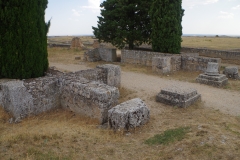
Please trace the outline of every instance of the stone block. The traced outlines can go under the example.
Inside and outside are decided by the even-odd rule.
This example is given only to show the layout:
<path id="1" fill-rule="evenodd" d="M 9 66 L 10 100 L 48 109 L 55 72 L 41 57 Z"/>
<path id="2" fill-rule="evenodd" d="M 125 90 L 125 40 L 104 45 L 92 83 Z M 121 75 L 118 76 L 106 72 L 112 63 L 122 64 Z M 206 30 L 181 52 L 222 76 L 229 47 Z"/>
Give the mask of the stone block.
<path id="1" fill-rule="evenodd" d="M 90 117 L 98 120 L 100 124 L 107 122 L 108 114 L 108 110 L 115 106 L 118 102 L 119 94 L 119 90 L 115 87 L 108 86 L 108 85 L 93 81 L 90 81 L 84 78 L 73 79 L 75 80 L 70 79 L 65 81 L 62 89 L 61 102 L 62 107 L 66 109 L 69 109 L 74 112 L 78 114 Z"/>
<path id="2" fill-rule="evenodd" d="M 12 114 L 15 119 L 23 118 L 32 115 L 36 115 L 43 112 L 59 107 L 60 107 L 60 102 L 59 98 L 60 96 L 60 92 L 58 80 L 54 77 L 40 77 L 40 78 L 25 80 L 24 81 L 18 80 L 12 80 L 1 84 L 1 93 L 2 91 L 1 100 L 2 98 L 1 106 L 8 112 Z"/>
<path id="3" fill-rule="evenodd" d="M 140 98 L 136 98 L 131 100 L 130 100 L 120 104 L 114 107 L 108 111 L 108 120 L 110 128 L 112 128 L 115 130 L 119 129 L 120 130 L 124 130 L 124 129 L 128 130 L 132 128 L 135 128 L 142 125 L 146 124 L 149 120 L 150 116 L 150 112 L 149 109 Z"/>
<path id="4" fill-rule="evenodd" d="M 116 49 L 108 48 L 98 48 L 98 51 L 101 58 L 101 60 L 108 62 L 116 62 L 117 60 L 117 56 Z"/>
<path id="5" fill-rule="evenodd" d="M 97 68 L 100 69 L 104 70 L 105 71 L 107 76 L 106 83 L 107 85 L 116 87 L 120 87 L 121 83 L 121 70 L 120 66 L 116 65 L 108 64 L 104 64 L 106 65 L 98 65 Z"/>
<path id="6" fill-rule="evenodd" d="M 224 73 L 228 78 L 239 79 L 238 70 L 238 66 L 229 66 L 224 68 L 226 69 L 223 71 L 223 75 Z"/>
<path id="7" fill-rule="evenodd" d="M 222 74 L 217 74 L 219 75 L 212 76 L 205 74 L 201 74 L 197 77 L 196 81 L 199 83 L 209 85 L 216 87 L 221 87 L 227 85 L 228 81 L 228 77 L 227 79 L 226 75 Z"/>
<path id="8" fill-rule="evenodd" d="M 187 107 L 193 104 L 202 97 L 201 96 L 201 95 L 197 93 L 197 90 L 195 89 L 188 88 L 188 89 L 177 87 L 172 87 L 170 88 L 166 88 L 161 90 L 161 91 L 156 97 L 156 101 L 159 102 L 170 105 L 174 106 L 183 107 Z"/>
<path id="9" fill-rule="evenodd" d="M 101 59 L 98 48 L 94 48 L 96 49 L 86 51 L 84 54 L 84 59 L 85 61 L 94 62 L 101 61 Z"/>
<path id="10" fill-rule="evenodd" d="M 165 56 L 163 57 L 153 57 L 152 62 L 152 69 L 153 71 L 158 73 L 161 74 L 166 74 L 171 72 L 171 57 L 169 56 Z"/>
<path id="11" fill-rule="evenodd" d="M 160 57 L 153 57 L 152 62 L 152 70 L 160 74 L 165 74 L 177 71 L 181 69 L 181 56 L 162 56 Z"/>

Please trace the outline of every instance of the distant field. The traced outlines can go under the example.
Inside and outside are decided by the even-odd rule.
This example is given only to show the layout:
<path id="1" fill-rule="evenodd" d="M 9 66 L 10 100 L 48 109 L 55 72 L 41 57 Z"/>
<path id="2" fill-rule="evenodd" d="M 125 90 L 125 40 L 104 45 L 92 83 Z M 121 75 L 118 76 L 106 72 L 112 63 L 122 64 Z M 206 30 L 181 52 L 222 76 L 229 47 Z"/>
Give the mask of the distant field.
<path id="1" fill-rule="evenodd" d="M 236 50 L 240 51 L 240 38 L 238 37 L 182 37 L 182 47 L 202 48 L 214 49 L 221 50 Z M 62 36 L 57 37 L 54 37 L 48 38 L 48 42 L 50 42 L 57 43 L 55 42 L 62 43 L 71 43 L 72 38 L 74 38 L 74 36 Z M 93 44 L 94 39 L 93 36 L 80 36 L 81 40 L 83 43 L 84 44 Z"/>
<path id="2" fill-rule="evenodd" d="M 240 38 L 238 37 L 182 37 L 182 47 L 202 48 L 214 49 L 221 50 L 240 50 Z"/>
<path id="3" fill-rule="evenodd" d="M 54 36 L 56 37 L 52 37 L 48 38 L 48 42 L 57 43 L 61 43 L 70 44 L 72 39 L 77 36 Z M 93 39 L 93 36 L 81 36 L 80 38 L 84 45 L 85 44 L 93 44 L 93 43 L 95 39 Z"/>

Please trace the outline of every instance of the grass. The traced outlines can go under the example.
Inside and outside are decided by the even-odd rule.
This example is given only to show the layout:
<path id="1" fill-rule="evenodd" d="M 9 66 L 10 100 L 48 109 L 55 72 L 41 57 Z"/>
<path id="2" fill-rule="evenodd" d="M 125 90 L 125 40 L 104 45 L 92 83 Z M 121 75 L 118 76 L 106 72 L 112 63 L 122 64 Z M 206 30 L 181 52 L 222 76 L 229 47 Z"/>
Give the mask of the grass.
<path id="1" fill-rule="evenodd" d="M 188 127 L 181 127 L 179 128 L 166 130 L 163 134 L 158 134 L 153 137 L 146 140 L 145 143 L 149 145 L 161 144 L 165 145 L 171 143 L 173 143 L 175 141 L 179 141 L 183 139 L 189 131 L 190 128 Z"/>
<path id="2" fill-rule="evenodd" d="M 240 39 L 236 37 L 182 37 L 182 44 L 181 42 L 182 47 L 200 48 L 204 48 L 220 50 L 240 50 Z"/>

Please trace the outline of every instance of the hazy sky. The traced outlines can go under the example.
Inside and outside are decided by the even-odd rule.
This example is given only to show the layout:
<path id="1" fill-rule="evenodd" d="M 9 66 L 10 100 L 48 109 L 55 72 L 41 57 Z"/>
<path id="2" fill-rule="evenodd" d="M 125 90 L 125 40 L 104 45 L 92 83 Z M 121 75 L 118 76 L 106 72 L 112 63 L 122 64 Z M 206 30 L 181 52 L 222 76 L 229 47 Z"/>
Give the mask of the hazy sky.
<path id="1" fill-rule="evenodd" d="M 185 14 L 183 18 L 182 24 L 183 28 L 183 34 L 201 34 L 236 35 L 240 35 L 240 0 L 183 0 L 182 8 L 185 9 Z M 51 23 L 51 27 L 48 35 L 92 35 L 92 26 L 97 26 L 98 17 L 100 14 L 100 10 L 99 5 L 104 1 L 102 0 L 48 0 L 48 7 L 46 10 L 46 16 L 45 14 L 46 21 L 52 18 Z"/>

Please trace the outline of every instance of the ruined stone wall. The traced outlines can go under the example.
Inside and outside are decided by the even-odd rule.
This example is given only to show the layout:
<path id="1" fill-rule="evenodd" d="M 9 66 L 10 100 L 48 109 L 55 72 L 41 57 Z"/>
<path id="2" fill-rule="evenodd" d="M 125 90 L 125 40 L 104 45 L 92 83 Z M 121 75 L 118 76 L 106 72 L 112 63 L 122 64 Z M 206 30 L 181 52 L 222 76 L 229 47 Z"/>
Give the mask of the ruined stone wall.
<path id="1" fill-rule="evenodd" d="M 53 47 L 62 48 L 69 48 L 72 46 L 69 44 L 62 44 L 52 43 L 48 43 L 48 47 L 53 48 Z"/>
<path id="2" fill-rule="evenodd" d="M 102 60 L 108 62 L 116 62 L 117 58 L 116 49 L 108 48 L 98 48 L 99 53 Z"/>
<path id="3" fill-rule="evenodd" d="M 148 66 L 152 66 L 152 58 L 158 56 L 164 56 L 171 55 L 171 54 L 156 52 L 147 51 L 135 50 L 129 50 L 123 49 L 121 52 L 121 62 L 123 63 L 138 64 Z"/>
<path id="4" fill-rule="evenodd" d="M 74 37 L 71 42 L 71 48 L 82 49 L 84 46 L 81 41 L 80 38 L 76 37 Z"/>
<path id="5" fill-rule="evenodd" d="M 94 50 L 95 48 L 99 48 L 100 46 L 100 44 L 98 40 L 94 40 L 93 46 Z"/>
<path id="6" fill-rule="evenodd" d="M 216 58 L 221 58 L 223 62 L 235 63 L 238 62 L 239 64 L 240 56 L 240 52 L 236 51 L 229 51 L 213 50 L 210 49 L 196 48 L 182 47 L 181 52 L 194 53 L 199 53 L 200 56 L 202 56 Z"/>
<path id="7" fill-rule="evenodd" d="M 181 63 L 181 69 L 189 71 L 206 71 L 208 63 L 209 62 L 221 63 L 221 59 L 219 58 L 213 58 L 197 56 L 196 57 L 188 56 L 182 56 Z"/>
<path id="8" fill-rule="evenodd" d="M 46 76 L 32 79 L 22 80 L 14 80 L 0 81 L 0 105 L 8 112 L 12 114 L 15 119 L 20 119 L 26 117 L 30 115 L 34 115 L 56 108 L 63 106 L 63 107 L 70 106 L 84 106 L 82 110 L 86 110 L 91 111 L 87 107 L 94 107 L 100 108 L 100 110 L 95 108 L 94 111 L 95 114 L 95 109 L 99 111 L 95 118 L 99 119 L 99 122 L 105 121 L 107 114 L 106 108 L 107 109 L 114 106 L 117 101 L 119 94 L 119 90 L 115 87 L 120 87 L 121 70 L 119 66 L 113 65 L 101 65 L 96 68 L 87 70 L 80 71 L 73 73 L 63 73 L 53 69 L 49 69 Z M 64 97 L 65 101 L 60 101 L 62 95 L 68 95 L 72 97 Z M 95 99 L 92 97 L 98 98 L 98 101 L 90 102 Z M 94 113 L 87 113 L 83 112 L 87 116 Z M 103 98 L 105 100 L 100 100 L 99 98 Z M 72 96 L 73 92 L 76 95 Z M 82 98 L 78 99 L 80 95 Z M 79 91 L 79 87 L 81 88 Z"/>
<path id="9" fill-rule="evenodd" d="M 173 56 L 165 56 L 157 57 L 153 57 L 152 62 L 152 71 L 156 72 L 160 74 L 164 74 L 173 72 L 178 71 L 181 69 L 181 56 L 177 55 Z"/>
<path id="10" fill-rule="evenodd" d="M 104 60 L 102 61 L 111 62 L 115 62 L 117 60 L 116 49 L 109 48 L 105 48 L 99 47 L 101 48 L 96 48 L 92 50 L 90 50 L 84 53 L 84 59 L 90 62 L 94 62 Z"/>
<path id="11" fill-rule="evenodd" d="M 86 51 L 84 54 L 84 60 L 87 61 L 92 62 L 101 61 L 101 59 L 98 48 L 95 49 Z"/>

